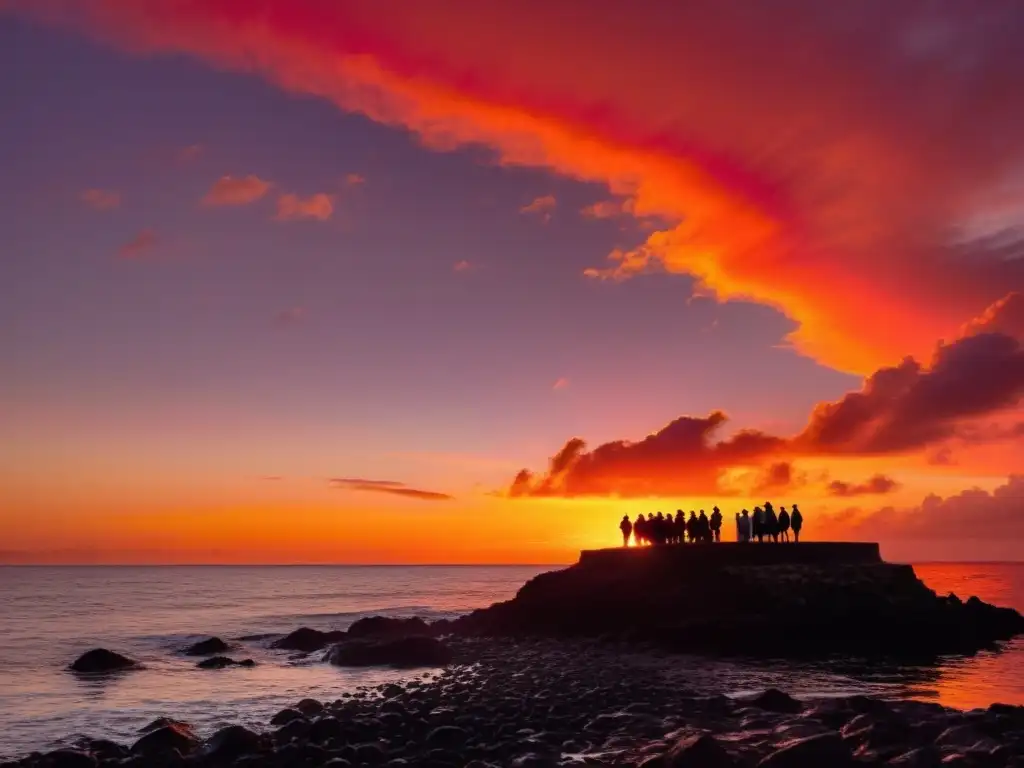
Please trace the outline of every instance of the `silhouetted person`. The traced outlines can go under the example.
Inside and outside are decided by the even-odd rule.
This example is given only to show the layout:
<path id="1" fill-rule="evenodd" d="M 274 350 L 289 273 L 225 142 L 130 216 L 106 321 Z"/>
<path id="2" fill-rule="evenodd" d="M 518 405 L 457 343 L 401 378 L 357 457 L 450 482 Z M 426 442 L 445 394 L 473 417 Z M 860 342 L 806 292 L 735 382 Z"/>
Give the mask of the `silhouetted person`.
<path id="1" fill-rule="evenodd" d="M 802 528 L 803 520 L 802 515 L 798 508 L 797 504 L 792 504 L 791 524 L 794 535 L 794 541 L 799 543 L 800 532 Z"/>
<path id="2" fill-rule="evenodd" d="M 684 514 L 681 510 L 677 510 L 673 523 L 673 535 L 675 543 L 682 544 L 685 540 L 685 536 L 686 526 Z"/>
<path id="3" fill-rule="evenodd" d="M 698 540 L 702 542 L 706 542 L 710 540 L 710 527 L 708 518 L 704 510 L 701 508 L 698 518 Z"/>
<path id="4" fill-rule="evenodd" d="M 766 517 L 764 509 L 758 505 L 754 510 L 754 516 L 753 529 L 754 535 L 759 543 L 763 542 L 764 537 L 767 533 L 766 526 Z"/>
<path id="5" fill-rule="evenodd" d="M 665 519 L 663 514 L 660 510 L 654 519 L 655 521 L 653 526 L 652 537 L 654 543 L 658 545 L 665 543 Z"/>
<path id="6" fill-rule="evenodd" d="M 647 540 L 647 536 L 648 524 L 642 512 L 634 523 L 634 537 L 636 545 L 641 547 Z"/>
<path id="7" fill-rule="evenodd" d="M 723 520 L 719 509 L 716 505 L 713 509 L 712 515 L 710 517 L 710 528 L 712 535 L 713 541 L 718 542 L 720 541 L 722 524 Z"/>
<path id="8" fill-rule="evenodd" d="M 789 531 L 791 523 L 790 516 L 783 505 L 780 509 L 778 517 L 778 528 L 781 539 L 787 543 L 789 540 Z"/>
<path id="9" fill-rule="evenodd" d="M 697 539 L 698 521 L 694 510 L 691 510 L 689 517 L 686 522 L 686 529 L 687 537 L 690 543 L 694 543 Z"/>
<path id="10" fill-rule="evenodd" d="M 772 504 L 766 501 L 764 509 L 765 518 L 764 525 L 764 530 L 765 534 L 771 537 L 772 541 L 777 543 L 778 539 L 778 520 Z"/>
<path id="11" fill-rule="evenodd" d="M 620 523 L 619 527 L 623 537 L 623 546 L 628 548 L 629 540 L 633 530 L 633 526 L 627 515 L 624 515 Z"/>
<path id="12" fill-rule="evenodd" d="M 740 515 L 738 515 L 738 541 L 749 543 L 751 539 L 751 526 L 752 522 L 747 509 L 743 509 Z"/>

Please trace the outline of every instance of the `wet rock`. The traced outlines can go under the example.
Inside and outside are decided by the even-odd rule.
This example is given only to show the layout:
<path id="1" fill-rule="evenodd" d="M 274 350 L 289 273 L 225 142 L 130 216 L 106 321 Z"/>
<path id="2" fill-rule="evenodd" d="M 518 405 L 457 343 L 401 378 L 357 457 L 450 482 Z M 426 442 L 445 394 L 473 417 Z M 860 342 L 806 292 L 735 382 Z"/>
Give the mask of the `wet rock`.
<path id="1" fill-rule="evenodd" d="M 189 723 L 165 717 L 160 717 L 155 719 L 145 726 L 141 727 L 138 732 L 143 734 L 151 732 L 164 727 L 171 726 L 191 731 L 192 727 Z"/>
<path id="2" fill-rule="evenodd" d="M 202 656 L 225 653 L 230 649 L 229 645 L 221 639 L 217 637 L 210 637 L 210 638 L 191 644 L 182 650 L 182 654 L 190 656 Z"/>
<path id="3" fill-rule="evenodd" d="M 985 735 L 971 725 L 958 725 L 945 730 L 935 739 L 935 745 L 941 747 L 951 747 L 963 749 L 972 749 L 989 751 L 998 745 L 989 737 Z"/>
<path id="4" fill-rule="evenodd" d="M 312 716 L 323 712 L 324 708 L 323 703 L 311 698 L 301 699 L 294 708 L 306 716 Z"/>
<path id="5" fill-rule="evenodd" d="M 219 730 L 208 739 L 204 745 L 201 753 L 204 758 L 217 761 L 229 761 L 250 753 L 255 752 L 260 748 L 262 740 L 258 734 L 240 725 L 231 725 Z"/>
<path id="6" fill-rule="evenodd" d="M 331 648 L 326 657 L 331 664 L 342 666 L 368 666 L 387 665 L 400 667 L 444 666 L 451 663 L 453 657 L 449 648 L 442 642 L 434 638 L 413 636 L 391 640 L 371 641 L 354 641 L 337 644 Z"/>
<path id="7" fill-rule="evenodd" d="M 467 740 L 469 735 L 466 730 L 460 727 L 450 725 L 446 725 L 433 729 L 427 736 L 426 743 L 429 747 L 440 748 L 452 748 L 462 746 Z"/>
<path id="8" fill-rule="evenodd" d="M 102 648 L 96 648 L 83 654 L 68 667 L 74 672 L 81 674 L 97 674 L 134 669 L 139 667 L 137 662 L 118 653 Z"/>
<path id="9" fill-rule="evenodd" d="M 197 663 L 197 668 L 204 669 L 221 669 L 234 666 L 247 667 L 254 667 L 256 664 L 254 660 L 248 659 L 237 661 L 228 657 L 220 656 L 216 656 L 203 660 Z"/>
<path id="10" fill-rule="evenodd" d="M 305 719 L 305 715 L 297 709 L 293 708 L 287 708 L 274 715 L 270 722 L 271 725 L 285 725 L 293 721 Z"/>
<path id="11" fill-rule="evenodd" d="M 905 752 L 889 760 L 887 765 L 896 766 L 899 768 L 940 768 L 942 761 L 942 754 L 940 750 L 933 746 L 925 746 Z"/>
<path id="12" fill-rule="evenodd" d="M 305 652 L 311 652 L 321 650 L 330 644 L 345 637 L 345 631 L 336 631 L 324 632 L 306 627 L 302 627 L 275 641 L 271 644 L 272 648 Z"/>
<path id="13" fill-rule="evenodd" d="M 811 766 L 829 766 L 829 768 L 839 768 L 852 765 L 852 753 L 838 733 L 827 733 L 795 741 L 789 743 L 766 757 L 758 764 L 760 768 L 807 768 Z"/>
<path id="14" fill-rule="evenodd" d="M 708 733 L 681 739 L 664 755 L 662 765 L 666 768 L 733 768 L 737 763 L 716 738 Z"/>
<path id="15" fill-rule="evenodd" d="M 766 711 L 788 714 L 795 714 L 801 712 L 804 707 L 803 703 L 776 688 L 770 688 L 749 701 L 750 705 Z"/>
<path id="16" fill-rule="evenodd" d="M 97 758 L 90 754 L 78 750 L 70 749 L 61 749 L 48 753 L 45 758 L 46 764 L 52 768 L 96 768 L 99 764 Z"/>
<path id="17" fill-rule="evenodd" d="M 340 737 L 344 734 L 344 727 L 341 721 L 332 716 L 326 716 L 318 719 L 312 723 L 308 733 L 308 737 L 311 742 L 318 744 L 322 744 L 333 738 L 336 739 Z"/>
<path id="18" fill-rule="evenodd" d="M 359 619 L 350 626 L 347 633 L 350 638 L 357 639 L 391 637 L 401 637 L 417 635 L 423 636 L 432 634 L 432 630 L 423 619 L 418 617 L 406 618 L 397 618 L 378 616 L 373 616 Z"/>
<path id="19" fill-rule="evenodd" d="M 151 731 L 139 739 L 131 748 L 132 754 L 147 757 L 155 757 L 175 751 L 181 754 L 189 754 L 201 743 L 190 728 L 176 724 L 171 724 Z"/>

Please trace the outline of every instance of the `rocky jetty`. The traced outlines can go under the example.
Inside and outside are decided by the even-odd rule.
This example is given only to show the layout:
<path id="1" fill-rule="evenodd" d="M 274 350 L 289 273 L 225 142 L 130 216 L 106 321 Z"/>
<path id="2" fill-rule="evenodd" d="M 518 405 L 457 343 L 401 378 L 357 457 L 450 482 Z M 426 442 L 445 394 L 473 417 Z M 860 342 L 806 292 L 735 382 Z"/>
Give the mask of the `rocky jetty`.
<path id="1" fill-rule="evenodd" d="M 698 694 L 688 686 L 687 674 L 653 655 L 631 652 L 632 646 L 598 641 L 466 637 L 449 640 L 454 662 L 442 672 L 410 677 L 406 682 L 359 688 L 333 701 L 302 700 L 275 716 L 264 729 L 229 725 L 209 734 L 197 734 L 188 724 L 160 719 L 131 745 L 84 737 L 74 745 L 46 754 L 37 753 L 0 768 L 115 768 L 256 766 L 267 768 L 302 766 L 427 766 L 431 768 L 553 768 L 557 766 L 642 766 L 646 768 L 756 768 L 965 766 L 983 768 L 1013 768 L 1024 761 L 1024 708 L 1000 705 L 964 712 L 920 701 L 890 701 L 860 696 L 801 701 L 775 689 L 742 699 Z"/>
<path id="2" fill-rule="evenodd" d="M 975 598 L 939 597 L 918 579 L 911 566 L 883 563 L 874 544 L 805 543 L 684 545 L 584 552 L 576 566 L 539 575 L 522 587 L 513 599 L 472 613 L 453 622 L 450 628 L 459 634 L 577 636 L 653 642 L 677 651 L 799 658 L 837 654 L 925 657 L 951 653 L 973 654 L 1024 632 L 1024 617 L 1014 610 L 992 606 Z"/>

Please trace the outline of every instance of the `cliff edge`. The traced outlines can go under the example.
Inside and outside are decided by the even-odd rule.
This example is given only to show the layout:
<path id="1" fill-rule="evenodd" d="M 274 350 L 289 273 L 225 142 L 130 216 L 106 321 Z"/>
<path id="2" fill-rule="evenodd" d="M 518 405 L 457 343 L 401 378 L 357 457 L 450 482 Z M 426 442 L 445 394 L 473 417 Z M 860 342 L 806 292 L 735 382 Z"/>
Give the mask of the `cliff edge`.
<path id="1" fill-rule="evenodd" d="M 963 602 L 954 595 L 939 597 L 919 580 L 910 565 L 883 563 L 876 544 L 833 543 L 727 544 L 685 545 L 583 552 L 577 565 L 539 575 L 521 587 L 514 599 L 476 611 L 453 622 L 455 631 L 472 634 L 569 636 L 602 636 L 610 639 L 653 642 L 676 651 L 783 657 L 810 657 L 834 654 L 915 657 L 976 653 L 1024 632 L 1024 617 L 1014 610 L 992 606 L 973 597 Z"/>

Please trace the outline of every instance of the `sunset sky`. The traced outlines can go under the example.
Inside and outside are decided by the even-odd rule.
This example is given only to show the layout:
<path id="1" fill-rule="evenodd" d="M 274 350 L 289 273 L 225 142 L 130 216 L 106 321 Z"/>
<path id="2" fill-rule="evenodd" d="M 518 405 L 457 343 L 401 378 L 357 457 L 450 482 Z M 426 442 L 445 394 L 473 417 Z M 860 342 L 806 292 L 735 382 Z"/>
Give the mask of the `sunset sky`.
<path id="1" fill-rule="evenodd" d="M 890 559 L 1020 559 L 1024 524 L 1024 6 L 1015 0 L 701 2 L 230 0 L 0 0 L 0 562 L 571 562 L 581 548 L 615 544 L 621 514 L 721 506 L 731 539 L 733 512 L 764 502 L 801 505 L 808 539 L 879 539 Z"/>

